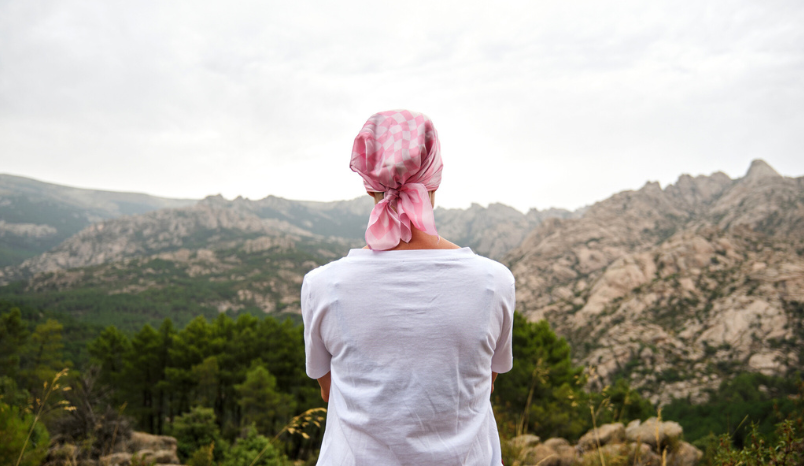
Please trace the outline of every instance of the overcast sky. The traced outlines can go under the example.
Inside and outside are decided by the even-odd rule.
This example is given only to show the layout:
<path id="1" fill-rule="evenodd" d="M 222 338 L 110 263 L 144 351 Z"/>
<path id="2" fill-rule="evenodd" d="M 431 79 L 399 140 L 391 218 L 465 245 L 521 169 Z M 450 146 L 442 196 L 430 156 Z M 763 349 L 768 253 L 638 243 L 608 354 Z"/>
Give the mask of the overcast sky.
<path id="1" fill-rule="evenodd" d="M 364 193 L 360 178 L 347 168 L 353 139 L 372 112 L 405 107 L 430 115 L 440 135 L 446 170 L 436 204 L 452 208 L 499 201 L 522 210 L 555 206 L 574 209 L 652 180 L 666 186 L 683 173 L 695 175 L 722 171 L 734 178 L 744 174 L 753 158 L 763 158 L 785 176 L 804 176 L 804 1 L 562 1 L 482 2 L 323 2 L 14 1 L 0 0 L 0 171 L 73 186 L 143 192 L 162 196 L 200 198 L 210 194 L 257 199 L 271 194 L 294 199 L 329 200 L 353 198 Z"/>

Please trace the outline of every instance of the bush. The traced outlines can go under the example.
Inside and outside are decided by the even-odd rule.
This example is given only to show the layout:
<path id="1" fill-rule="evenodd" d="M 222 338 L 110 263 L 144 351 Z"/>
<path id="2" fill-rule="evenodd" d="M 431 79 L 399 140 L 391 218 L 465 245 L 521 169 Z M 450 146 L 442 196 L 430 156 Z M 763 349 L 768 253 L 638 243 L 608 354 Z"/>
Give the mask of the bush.
<path id="1" fill-rule="evenodd" d="M 203 447 L 214 445 L 214 460 L 220 461 L 227 446 L 221 435 L 215 417 L 214 411 L 210 408 L 194 407 L 191 411 L 176 418 L 169 433 L 177 439 L 179 458 L 184 461 L 188 460 L 196 452 Z"/>
<path id="2" fill-rule="evenodd" d="M 0 402 L 0 466 L 12 466 L 16 464 L 21 452 L 26 449 L 19 466 L 38 466 L 47 454 L 50 437 L 47 430 L 41 423 L 37 423 L 28 440 L 28 434 L 31 430 L 31 425 L 34 421 L 34 416 L 22 409 Z"/>
<path id="3" fill-rule="evenodd" d="M 752 424 L 743 449 L 735 449 L 731 438 L 727 435 L 721 436 L 716 450 L 713 464 L 717 466 L 758 466 L 762 465 L 797 466 L 804 463 L 804 440 L 796 430 L 793 421 L 788 420 L 777 425 L 776 436 L 778 438 L 775 442 L 760 434 L 758 424 Z"/>
<path id="4" fill-rule="evenodd" d="M 253 466 L 285 466 L 290 464 L 288 460 L 284 456 L 271 442 L 268 438 L 258 434 L 257 430 L 253 426 L 247 429 L 246 436 L 237 440 L 237 441 L 229 450 L 226 454 L 221 466 L 250 466 L 259 455 L 259 459 Z"/>
<path id="5" fill-rule="evenodd" d="M 215 466 L 214 459 L 214 444 L 209 444 L 209 445 L 201 447 L 193 453 L 187 463 L 190 466 Z"/>
<path id="6" fill-rule="evenodd" d="M 684 399 L 674 400 L 662 409 L 665 416 L 678 422 L 683 427 L 686 440 L 702 448 L 709 442 L 708 437 L 711 433 L 717 436 L 728 433 L 735 447 L 740 448 L 744 446 L 752 423 L 756 424 L 758 433 L 764 436 L 772 436 L 779 422 L 803 411 L 796 404 L 796 398 L 800 398 L 799 391 L 804 389 L 796 386 L 802 380 L 800 374 L 793 374 L 785 378 L 767 376 L 757 373 L 742 373 L 727 381 L 723 382 L 707 403 L 696 405 Z"/>
<path id="7" fill-rule="evenodd" d="M 596 421 L 598 426 L 606 423 L 621 422 L 625 424 L 634 419 L 643 420 L 655 414 L 655 410 L 649 401 L 645 399 L 636 391 L 632 389 L 626 380 L 620 378 L 612 385 L 604 387 L 602 391 L 589 394 L 589 403 L 596 408 Z M 592 428 L 591 415 L 587 410 L 587 424 L 587 428 Z"/>

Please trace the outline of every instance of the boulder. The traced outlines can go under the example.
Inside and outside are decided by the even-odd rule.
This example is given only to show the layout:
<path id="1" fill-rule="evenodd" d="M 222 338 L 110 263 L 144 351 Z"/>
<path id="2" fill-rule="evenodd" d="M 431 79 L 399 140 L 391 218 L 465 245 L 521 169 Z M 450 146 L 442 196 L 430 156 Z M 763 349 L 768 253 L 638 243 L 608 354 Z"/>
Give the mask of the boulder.
<path id="1" fill-rule="evenodd" d="M 177 441 L 174 437 L 154 435 L 142 432 L 132 432 L 131 437 L 128 441 L 128 451 L 132 453 L 144 450 L 157 451 L 167 450 L 175 452 L 177 449 Z"/>
<path id="2" fill-rule="evenodd" d="M 551 438 L 544 442 L 533 447 L 527 448 L 520 454 L 521 462 L 523 466 L 539 465 L 540 466 L 572 466 L 577 458 L 576 450 L 567 440 L 560 438 Z"/>
<path id="3" fill-rule="evenodd" d="M 662 464 L 661 457 L 652 450 L 650 446 L 644 443 L 637 444 L 630 444 L 630 448 L 629 463 L 638 466 L 661 466 Z"/>
<path id="4" fill-rule="evenodd" d="M 153 462 L 160 465 L 169 464 L 175 464 L 179 463 L 176 450 L 159 450 L 155 451 L 151 450 L 141 450 L 135 453 L 147 463 Z"/>
<path id="5" fill-rule="evenodd" d="M 630 452 L 629 445 L 619 444 L 612 444 L 601 446 L 599 450 L 595 447 L 585 451 L 581 458 L 581 464 L 600 464 L 600 458 L 602 457 L 605 464 L 622 464 L 626 462 Z"/>
<path id="6" fill-rule="evenodd" d="M 667 461 L 667 466 L 694 466 L 698 464 L 702 458 L 703 454 L 700 450 L 687 442 L 681 441 L 672 453 L 668 454 Z"/>
<path id="7" fill-rule="evenodd" d="M 130 466 L 131 464 L 132 453 L 123 452 L 121 453 L 114 453 L 100 458 L 101 464 L 108 466 Z"/>
<path id="8" fill-rule="evenodd" d="M 661 460 L 660 456 L 653 452 L 650 446 L 642 443 L 638 444 L 633 443 L 625 444 L 620 443 L 601 446 L 601 448 L 585 452 L 581 458 L 580 464 L 600 464 L 601 455 L 606 464 L 624 464 L 638 466 L 661 466 Z"/>
<path id="9" fill-rule="evenodd" d="M 558 455 L 559 461 L 560 466 L 572 466 L 575 462 L 577 458 L 577 451 L 575 447 L 568 445 L 564 445 L 562 446 L 558 446 L 554 449 Z"/>
<path id="10" fill-rule="evenodd" d="M 524 434 L 526 435 L 521 435 L 509 440 L 509 444 L 515 448 L 520 449 L 530 448 L 535 446 L 540 443 L 540 438 L 537 436 L 529 434 Z"/>
<path id="11" fill-rule="evenodd" d="M 599 441 L 600 446 L 622 443 L 625 439 L 625 426 L 621 423 L 614 423 L 610 424 L 605 424 L 588 432 L 579 439 L 578 446 L 584 451 L 590 451 L 596 449 Z"/>
<path id="12" fill-rule="evenodd" d="M 644 422 L 632 421 L 625 430 L 627 440 L 631 442 L 641 442 L 650 445 L 656 451 L 660 445 L 665 445 L 670 438 L 679 438 L 683 432 L 682 427 L 677 423 L 672 421 L 660 422 L 654 416 Z M 658 445 L 657 444 L 657 435 L 658 437 Z"/>
<path id="13" fill-rule="evenodd" d="M 520 458 L 522 459 L 521 464 L 524 466 L 531 466 L 535 465 L 544 466 L 562 466 L 561 460 L 557 452 L 553 449 L 543 444 L 540 444 L 534 447 L 529 448 L 521 453 Z"/>
<path id="14" fill-rule="evenodd" d="M 544 445 L 550 448 L 554 449 L 558 447 L 565 446 L 570 446 L 569 442 L 565 439 L 561 438 L 550 438 L 544 442 Z"/>

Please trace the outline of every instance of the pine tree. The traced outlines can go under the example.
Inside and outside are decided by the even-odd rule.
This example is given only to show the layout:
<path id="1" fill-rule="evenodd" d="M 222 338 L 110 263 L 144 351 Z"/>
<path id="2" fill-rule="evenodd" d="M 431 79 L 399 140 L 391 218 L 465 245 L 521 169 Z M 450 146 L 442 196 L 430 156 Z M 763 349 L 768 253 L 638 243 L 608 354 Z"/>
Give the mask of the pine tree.
<path id="1" fill-rule="evenodd" d="M 584 400 L 583 386 L 585 382 L 582 367 L 577 367 L 572 364 L 569 345 L 564 338 L 557 337 L 546 321 L 529 322 L 517 312 L 514 319 L 513 342 L 514 365 L 510 372 L 499 375 L 492 398 L 498 414 L 498 420 L 506 437 L 527 432 L 546 438 L 553 437 L 575 438 L 585 430 L 583 411 L 579 406 Z"/>
<path id="2" fill-rule="evenodd" d="M 255 364 L 253 368 L 249 370 L 243 383 L 235 386 L 239 397 L 239 403 L 243 410 L 243 424 L 248 425 L 253 423 L 260 433 L 271 436 L 275 434 L 287 421 L 293 409 L 291 397 L 277 391 L 276 379 L 262 364 Z"/>
<path id="3" fill-rule="evenodd" d="M 16 377 L 20 367 L 20 356 L 29 333 L 21 317 L 20 309 L 15 307 L 8 312 L 0 315 L 0 374 L 8 377 L 12 379 Z"/>

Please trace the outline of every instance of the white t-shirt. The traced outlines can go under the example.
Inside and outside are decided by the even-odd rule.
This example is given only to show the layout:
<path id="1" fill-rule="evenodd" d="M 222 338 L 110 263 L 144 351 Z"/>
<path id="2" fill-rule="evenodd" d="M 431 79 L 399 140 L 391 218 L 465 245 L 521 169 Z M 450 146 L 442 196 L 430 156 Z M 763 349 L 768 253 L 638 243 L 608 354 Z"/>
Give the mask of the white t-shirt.
<path id="1" fill-rule="evenodd" d="M 500 466 L 500 442 L 490 402 L 491 372 L 505 373 L 512 368 L 511 336 L 515 302 L 514 279 L 507 267 L 473 253 L 469 248 L 446 250 L 407 250 L 391 251 L 351 250 L 347 257 L 310 271 L 304 278 L 301 300 L 308 376 L 317 379 L 331 371 L 331 385 L 326 427 L 318 465 L 489 465 Z"/>

